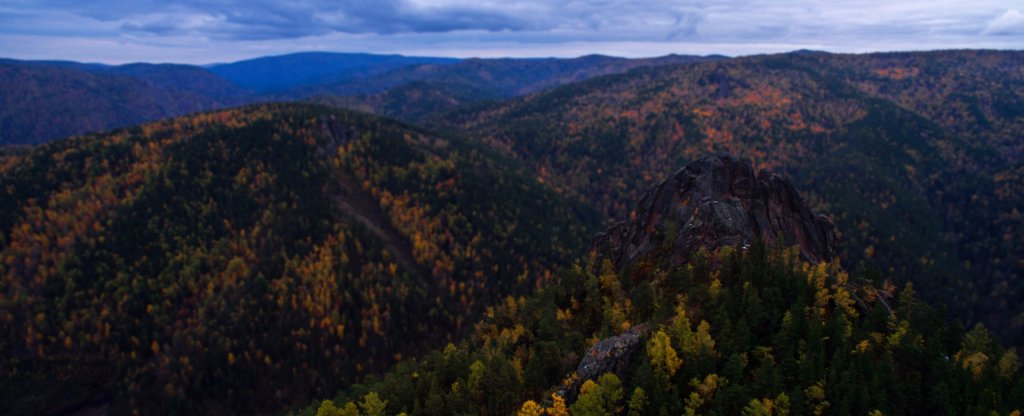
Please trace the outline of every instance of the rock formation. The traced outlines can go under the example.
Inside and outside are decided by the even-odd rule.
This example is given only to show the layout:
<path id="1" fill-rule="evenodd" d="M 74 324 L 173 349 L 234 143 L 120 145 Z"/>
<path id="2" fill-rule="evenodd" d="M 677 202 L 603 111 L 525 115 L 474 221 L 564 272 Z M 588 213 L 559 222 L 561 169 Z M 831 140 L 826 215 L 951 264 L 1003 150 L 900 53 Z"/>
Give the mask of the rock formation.
<path id="1" fill-rule="evenodd" d="M 647 333 L 647 326 L 642 323 L 631 328 L 622 334 L 601 340 L 587 351 L 576 370 L 577 377 L 568 390 L 562 392 L 563 396 L 568 396 L 569 400 L 574 400 L 584 382 L 588 380 L 595 380 L 603 374 L 610 371 L 621 376 L 629 366 L 633 353 L 643 346 L 643 341 Z"/>
<path id="2" fill-rule="evenodd" d="M 765 171 L 756 174 L 750 162 L 724 155 L 717 157 L 704 157 L 691 163 L 645 194 L 636 209 L 634 220 L 616 225 L 595 239 L 592 246 L 600 258 L 608 258 L 619 268 L 632 264 L 652 254 L 670 255 L 674 264 L 684 264 L 701 246 L 711 251 L 723 246 L 743 246 L 760 240 L 768 244 L 799 245 L 802 258 L 813 263 L 831 260 L 836 254 L 836 240 L 833 225 L 826 217 L 814 214 L 791 184 L 781 176 Z M 658 252 L 662 247 L 671 253 Z"/>
<path id="3" fill-rule="evenodd" d="M 647 258 L 670 255 L 674 264 L 686 263 L 696 251 L 703 247 L 712 252 L 722 246 L 743 246 L 759 240 L 768 244 L 799 245 L 802 258 L 813 263 L 831 260 L 835 255 L 836 239 L 832 224 L 826 217 L 813 214 L 796 190 L 786 179 L 766 171 L 755 174 L 751 163 L 728 156 L 702 158 L 689 164 L 643 196 L 633 220 L 615 226 L 595 239 L 592 246 L 599 259 L 610 259 L 618 269 Z M 589 349 L 578 367 L 575 382 L 562 394 L 573 400 L 583 382 L 595 379 L 609 371 L 620 373 L 626 368 L 634 353 L 642 348 L 647 326 L 641 323 L 625 333 L 602 340 Z"/>

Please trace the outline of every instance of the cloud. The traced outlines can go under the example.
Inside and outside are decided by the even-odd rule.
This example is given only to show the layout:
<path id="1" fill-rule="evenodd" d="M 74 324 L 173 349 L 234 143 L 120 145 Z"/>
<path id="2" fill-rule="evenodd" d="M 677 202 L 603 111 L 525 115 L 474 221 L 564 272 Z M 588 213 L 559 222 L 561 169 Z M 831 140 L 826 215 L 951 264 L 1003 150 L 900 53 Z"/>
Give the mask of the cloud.
<path id="1" fill-rule="evenodd" d="M 115 1 L 83 1 L 51 0 L 32 5 L 34 10 L 60 10 L 84 16 L 99 21 L 119 22 L 121 31 L 129 34 L 163 36 L 193 34 L 201 34 L 212 38 L 255 39 L 289 38 L 320 35 L 331 32 L 361 34 L 432 33 L 472 30 L 495 31 L 536 29 L 537 18 L 527 18 L 520 10 L 475 2 L 452 3 L 439 5 L 419 4 L 406 0 L 298 0 L 285 2 L 266 0 L 221 0 L 207 1 L 189 0 L 173 2 L 138 0 L 129 2 Z"/>
<path id="2" fill-rule="evenodd" d="M 0 35 L 50 39 L 44 44 L 26 45 L 0 41 L 0 57 L 84 59 L 77 56 L 54 56 L 57 44 L 124 44 L 134 58 L 150 51 L 153 60 L 190 54 L 192 62 L 225 61 L 227 56 L 246 56 L 307 50 L 329 50 L 427 54 L 419 51 L 442 51 L 455 56 L 510 54 L 530 56 L 600 53 L 633 55 L 658 51 L 693 53 L 719 48 L 723 53 L 753 53 L 805 48 L 850 52 L 878 50 L 961 48 L 1020 48 L 1024 43 L 1024 13 L 1019 9 L 1007 9 L 1005 0 L 909 0 L 897 2 L 886 0 L 648 0 L 136 0 L 6 0 L 0 3 Z M 111 56 L 112 52 L 81 50 L 80 56 Z"/>
<path id="3" fill-rule="evenodd" d="M 1000 36 L 1024 35 L 1024 13 L 1019 9 L 1009 9 L 988 24 L 984 32 L 986 34 Z"/>
<path id="4" fill-rule="evenodd" d="M 101 22 L 115 22 L 125 34 L 158 36 L 201 35 L 211 38 L 253 40 L 315 36 L 334 33 L 389 35 L 404 33 L 444 33 L 470 31 L 497 32 L 536 32 L 573 33 L 579 38 L 610 40 L 673 40 L 701 38 L 730 39 L 778 39 L 790 33 L 828 35 L 880 33 L 953 31 L 964 25 L 976 27 L 975 33 L 989 23 L 996 0 L 982 0 L 966 6 L 959 0 L 935 0 L 924 2 L 858 1 L 838 0 L 825 4 L 810 0 L 796 1 L 768 0 L 698 0 L 682 2 L 673 0 L 523 0 L 515 1 L 477 0 L 297 0 L 283 2 L 276 0 L 135 0 L 128 2 L 117 0 L 51 0 L 23 1 L 8 8 L 21 14 L 61 12 L 83 16 Z M 991 24 L 987 32 L 995 33 L 1018 27 L 1022 18 L 1020 10 L 1008 10 Z M 988 14 L 980 17 L 974 9 Z M 7 14 L 0 5 L 0 15 Z"/>
<path id="5" fill-rule="evenodd" d="M 147 33 L 157 35 L 173 35 L 191 33 L 198 33 L 214 29 L 225 22 L 225 17 L 221 15 L 215 15 L 191 13 L 154 13 L 124 20 L 119 27 L 122 31 L 132 33 Z"/>

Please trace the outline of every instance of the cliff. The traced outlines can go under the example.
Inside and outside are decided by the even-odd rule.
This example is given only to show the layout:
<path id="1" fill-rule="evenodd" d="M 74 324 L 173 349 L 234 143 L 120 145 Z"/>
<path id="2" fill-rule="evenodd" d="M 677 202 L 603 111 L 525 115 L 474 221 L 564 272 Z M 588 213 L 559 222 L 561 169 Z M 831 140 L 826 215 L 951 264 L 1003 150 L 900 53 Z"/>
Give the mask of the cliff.
<path id="1" fill-rule="evenodd" d="M 618 224 L 596 238 L 590 247 L 599 257 L 609 259 L 620 269 L 652 255 L 670 255 L 673 263 L 684 264 L 702 247 L 712 251 L 723 246 L 745 246 L 759 240 L 771 245 L 799 246 L 802 258 L 815 263 L 832 259 L 836 254 L 836 238 L 833 224 L 826 217 L 814 214 L 789 181 L 768 171 L 755 172 L 750 162 L 725 155 L 717 157 L 707 156 L 691 163 L 645 194 L 628 222 Z"/>

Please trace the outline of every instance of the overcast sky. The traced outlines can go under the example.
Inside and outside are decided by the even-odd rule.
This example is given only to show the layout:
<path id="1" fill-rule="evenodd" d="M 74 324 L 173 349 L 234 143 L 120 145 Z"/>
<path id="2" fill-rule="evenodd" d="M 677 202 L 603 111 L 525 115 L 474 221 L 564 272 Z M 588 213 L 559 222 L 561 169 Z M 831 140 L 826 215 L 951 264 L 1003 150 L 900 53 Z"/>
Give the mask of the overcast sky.
<path id="1" fill-rule="evenodd" d="M 63 59 L 104 63 L 153 62 L 210 63 L 232 61 L 257 56 L 314 50 L 348 52 L 397 53 L 409 55 L 469 57 L 577 56 L 594 53 L 631 57 L 663 55 L 668 53 L 741 55 L 807 49 L 850 52 L 968 48 L 1024 49 L 1024 0 L 887 0 L 883 1 L 733 0 L 715 1 L 621 0 L 561 1 L 520 0 L 302 0 L 280 1 L 254 0 L 171 1 L 155 0 L 0 0 L 0 56 L 22 59 Z"/>

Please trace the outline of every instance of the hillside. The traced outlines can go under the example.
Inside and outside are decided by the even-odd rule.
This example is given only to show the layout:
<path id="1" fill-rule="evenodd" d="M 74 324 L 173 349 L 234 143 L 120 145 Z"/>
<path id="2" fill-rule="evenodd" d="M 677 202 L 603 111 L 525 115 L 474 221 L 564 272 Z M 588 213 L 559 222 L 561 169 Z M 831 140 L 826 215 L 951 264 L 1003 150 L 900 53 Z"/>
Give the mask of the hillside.
<path id="1" fill-rule="evenodd" d="M 135 64 L 119 66 L 88 65 L 64 62 L 41 62 L 0 60 L 0 144 L 36 144 L 72 135 L 134 125 L 149 121 L 200 111 L 238 105 L 253 99 L 250 93 L 198 67 L 183 65 L 163 65 Z"/>
<path id="2" fill-rule="evenodd" d="M 3 153 L 0 165 L 0 348 L 4 372 L 0 395 L 6 414 L 47 414 L 99 409 L 114 414 L 140 413 L 267 414 L 326 394 L 447 340 L 454 340 L 490 305 L 507 295 L 524 294 L 550 280 L 553 271 L 578 255 L 599 216 L 590 208 L 559 196 L 518 172 L 513 162 L 461 141 L 369 116 L 312 106 L 268 105 L 200 114 Z"/>
<path id="3" fill-rule="evenodd" d="M 587 266 L 568 270 L 531 297 L 511 297 L 491 309 L 465 342 L 430 353 L 421 360 L 403 362 L 385 376 L 353 387 L 328 400 L 315 402 L 295 413 L 318 416 L 387 414 L 434 415 L 465 414 L 498 415 L 611 415 L 684 414 L 741 415 L 1017 414 L 1024 404 L 1024 378 L 1016 351 L 1002 349 L 981 325 L 967 332 L 916 298 L 911 284 L 899 289 L 879 276 L 846 272 L 833 257 L 834 229 L 828 221 L 816 216 L 782 176 L 756 171 L 750 163 L 729 157 L 702 157 L 648 191 L 636 208 L 637 215 L 597 239 Z"/>
<path id="4" fill-rule="evenodd" d="M 380 115 L 415 124 L 426 124 L 423 122 L 455 108 L 472 105 L 478 102 L 501 99 L 495 92 L 469 85 L 438 82 L 412 81 L 394 87 L 378 94 L 354 96 L 318 96 L 304 100 L 314 103 Z"/>
<path id="5" fill-rule="evenodd" d="M 252 92 L 233 83 L 228 82 L 205 69 L 192 65 L 137 63 L 106 67 L 92 72 L 122 75 L 140 79 L 161 88 L 178 94 L 199 96 L 214 100 L 217 103 L 223 103 L 233 106 L 253 100 L 254 96 Z M 215 108 L 203 108 L 206 110 Z"/>
<path id="6" fill-rule="evenodd" d="M 757 166 L 791 174 L 814 207 L 830 216 L 841 231 L 841 256 L 851 268 L 863 263 L 875 264 L 902 283 L 912 279 L 925 300 L 948 305 L 957 316 L 970 322 L 984 322 L 1009 343 L 1024 343 L 1024 307 L 1018 301 L 1024 292 L 1020 273 L 1024 268 L 1024 217 L 1020 217 L 1022 169 L 1018 137 L 1023 119 L 1013 104 L 1024 97 L 1019 52 L 947 51 L 926 53 L 847 55 L 804 53 L 750 57 L 704 63 L 643 68 L 625 74 L 602 77 L 505 102 L 450 112 L 442 124 L 484 139 L 490 146 L 533 166 L 541 179 L 566 193 L 584 197 L 602 209 L 610 219 L 628 216 L 645 183 L 704 152 L 726 151 L 754 159 Z"/>

